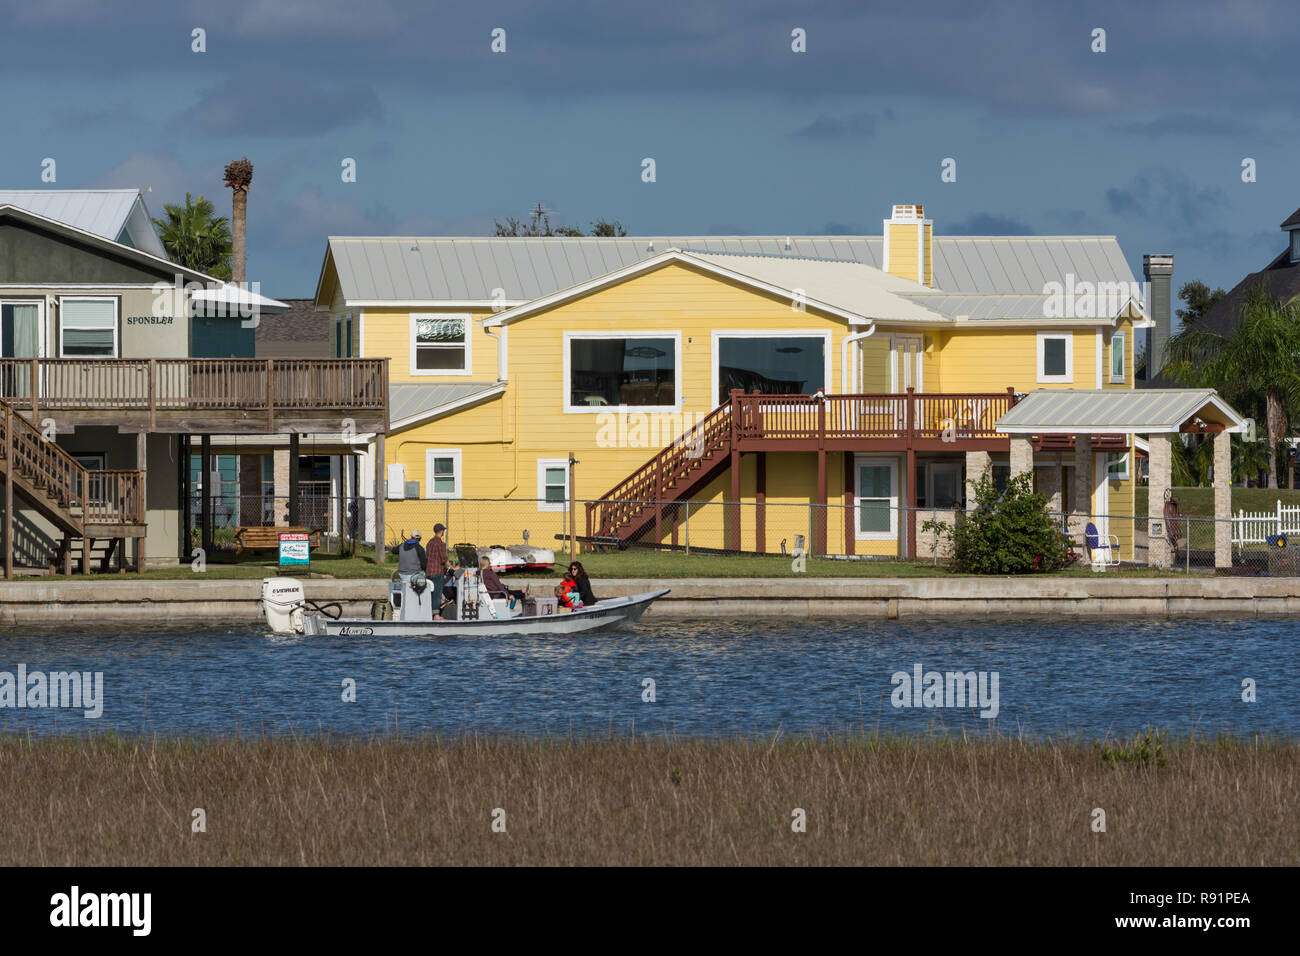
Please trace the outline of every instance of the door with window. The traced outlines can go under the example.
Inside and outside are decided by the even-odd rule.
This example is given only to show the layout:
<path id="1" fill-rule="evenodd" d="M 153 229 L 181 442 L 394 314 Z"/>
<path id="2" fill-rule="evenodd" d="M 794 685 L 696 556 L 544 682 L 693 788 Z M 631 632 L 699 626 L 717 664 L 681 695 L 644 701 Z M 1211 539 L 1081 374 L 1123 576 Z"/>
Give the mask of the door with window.
<path id="1" fill-rule="evenodd" d="M 913 388 L 918 392 L 922 392 L 922 336 L 895 334 L 890 336 L 890 358 L 891 392 L 897 394 L 906 392 L 908 388 Z M 906 426 L 906 411 L 903 402 L 895 402 L 896 429 L 902 431 Z"/>
<path id="2" fill-rule="evenodd" d="M 862 541 L 877 540 L 897 540 L 899 495 L 898 462 L 890 459 L 858 458 L 855 463 L 855 501 L 856 505 L 855 538 Z"/>
<path id="3" fill-rule="evenodd" d="M 31 378 L 30 365 L 12 360 L 38 358 L 42 310 L 40 301 L 6 301 L 0 303 L 0 359 L 4 360 L 0 365 L 0 398 L 29 398 L 31 394 Z"/>

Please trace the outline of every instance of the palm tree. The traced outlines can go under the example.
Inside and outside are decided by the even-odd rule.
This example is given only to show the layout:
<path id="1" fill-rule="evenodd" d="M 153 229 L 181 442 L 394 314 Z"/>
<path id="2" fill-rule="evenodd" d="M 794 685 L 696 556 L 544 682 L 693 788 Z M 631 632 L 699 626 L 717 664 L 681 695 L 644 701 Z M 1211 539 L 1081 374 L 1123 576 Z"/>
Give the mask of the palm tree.
<path id="1" fill-rule="evenodd" d="M 1165 373 L 1186 386 L 1216 388 L 1230 400 L 1246 405 L 1262 402 L 1266 421 L 1265 443 L 1268 451 L 1268 488 L 1278 488 L 1277 445 L 1289 431 L 1291 414 L 1300 412 L 1300 296 L 1283 303 L 1261 282 L 1247 289 L 1233 333 L 1227 337 L 1194 324 L 1170 338 Z"/>
<path id="2" fill-rule="evenodd" d="M 161 240 L 170 258 L 176 263 L 222 279 L 230 279 L 232 242 L 228 219 L 215 215 L 214 205 L 201 195 L 196 201 L 187 191 L 184 206 L 169 204 L 164 205 L 165 219 L 153 219 L 154 224 L 159 228 Z"/>
<path id="3" fill-rule="evenodd" d="M 253 175 L 253 166 L 246 156 L 238 160 L 227 164 L 224 170 L 224 185 L 232 189 L 233 193 L 232 205 L 233 209 L 233 280 L 238 283 L 245 282 L 246 256 L 246 223 L 247 195 Z"/>

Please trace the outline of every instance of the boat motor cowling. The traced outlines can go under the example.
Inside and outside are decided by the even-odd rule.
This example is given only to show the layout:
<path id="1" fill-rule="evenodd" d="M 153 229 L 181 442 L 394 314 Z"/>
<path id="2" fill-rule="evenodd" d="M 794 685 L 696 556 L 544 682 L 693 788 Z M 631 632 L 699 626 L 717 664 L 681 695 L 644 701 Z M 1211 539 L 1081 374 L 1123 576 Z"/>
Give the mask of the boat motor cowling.
<path id="1" fill-rule="evenodd" d="M 296 579 L 285 577 L 263 578 L 261 602 L 267 622 L 273 632 L 281 634 L 303 633 L 304 628 L 303 616 L 306 602 L 303 584 Z"/>

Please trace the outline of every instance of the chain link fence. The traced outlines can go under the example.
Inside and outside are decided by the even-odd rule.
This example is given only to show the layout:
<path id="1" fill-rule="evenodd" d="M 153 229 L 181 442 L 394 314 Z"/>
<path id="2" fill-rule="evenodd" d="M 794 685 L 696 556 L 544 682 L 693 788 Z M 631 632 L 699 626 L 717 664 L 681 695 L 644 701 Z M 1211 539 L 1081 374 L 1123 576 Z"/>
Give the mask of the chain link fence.
<path id="1" fill-rule="evenodd" d="M 952 540 L 938 526 L 953 527 L 966 514 L 962 509 L 928 507 L 906 508 L 884 501 L 839 502 L 822 505 L 805 501 L 577 501 L 572 504 L 556 500 L 448 498 L 385 500 L 383 541 L 390 546 L 419 530 L 427 544 L 437 523 L 445 526 L 448 545 L 465 544 L 481 549 L 526 547 L 566 553 L 571 544 L 579 551 L 800 557 L 852 561 L 914 561 L 944 567 L 952 562 Z M 1293 536 L 1295 547 L 1251 518 L 1217 519 L 1182 515 L 1163 517 L 1053 513 L 1049 516 L 1069 541 L 1079 566 L 1155 567 L 1188 573 L 1300 574 L 1300 533 Z M 238 551 L 250 528 L 306 528 L 324 553 L 349 554 L 361 549 L 373 554 L 377 513 L 374 498 L 329 494 L 328 482 L 324 488 L 308 488 L 297 497 L 296 514 L 288 496 L 227 494 L 213 499 L 208 515 L 212 547 Z M 201 543 L 201 499 L 195 495 L 189 510 L 193 545 Z"/>

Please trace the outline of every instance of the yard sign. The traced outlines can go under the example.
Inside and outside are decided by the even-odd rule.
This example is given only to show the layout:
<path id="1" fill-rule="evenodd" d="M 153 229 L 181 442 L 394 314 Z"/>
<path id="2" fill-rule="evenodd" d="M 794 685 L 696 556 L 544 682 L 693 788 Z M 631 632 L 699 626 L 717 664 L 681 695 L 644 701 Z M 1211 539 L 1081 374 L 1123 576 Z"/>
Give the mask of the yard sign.
<path id="1" fill-rule="evenodd" d="M 310 556 L 310 537 L 309 533 L 293 532 L 280 532 L 279 537 L 279 565 L 281 569 L 288 568 L 300 568 L 309 570 Z"/>

